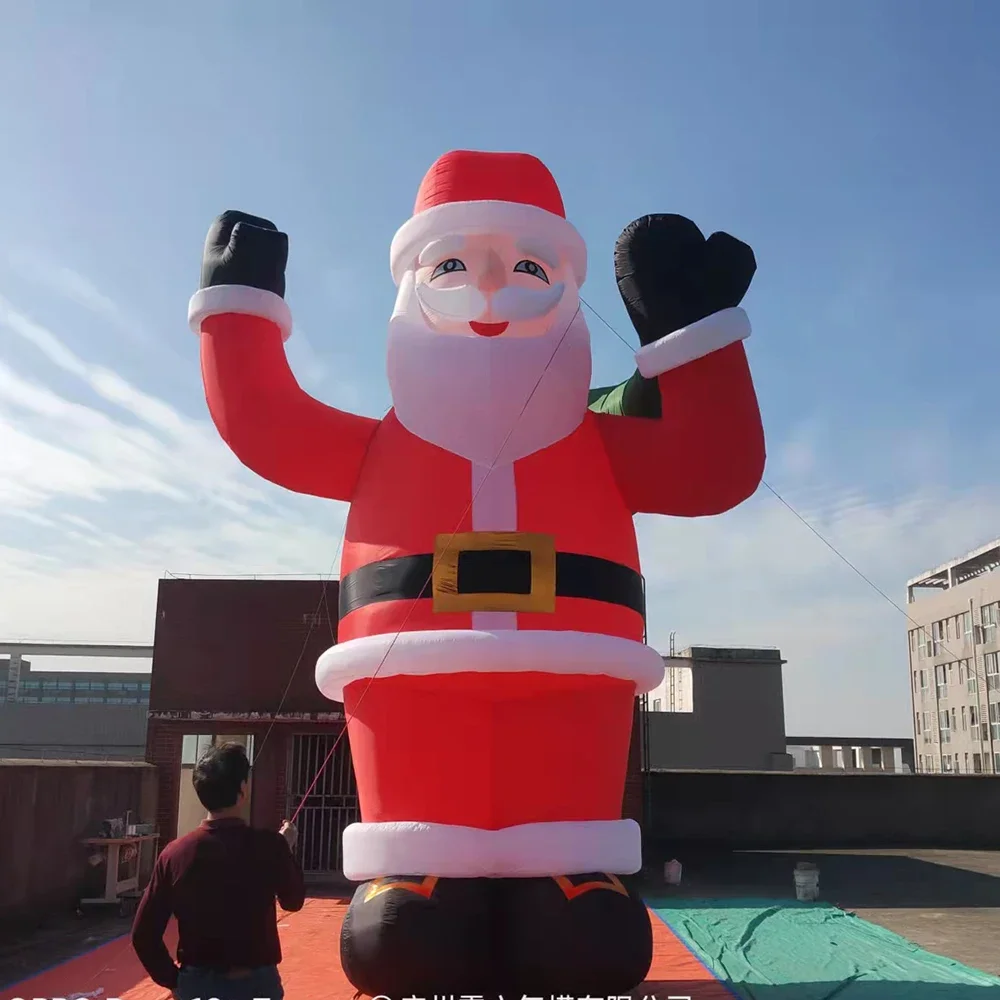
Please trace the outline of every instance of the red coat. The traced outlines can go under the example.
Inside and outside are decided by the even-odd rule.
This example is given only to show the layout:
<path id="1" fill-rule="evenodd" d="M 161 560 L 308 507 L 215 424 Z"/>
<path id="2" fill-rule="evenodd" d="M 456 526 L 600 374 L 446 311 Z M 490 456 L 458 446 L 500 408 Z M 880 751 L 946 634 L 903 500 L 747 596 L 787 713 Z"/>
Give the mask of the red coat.
<path id="1" fill-rule="evenodd" d="M 271 320 L 228 313 L 202 321 L 202 369 L 210 412 L 224 440 L 250 469 L 288 490 L 350 502 L 341 569 L 341 616 L 337 644 L 320 658 L 316 680 L 326 696 L 345 703 L 364 822 L 345 832 L 345 868 L 352 878 L 370 878 L 391 860 L 400 870 L 461 876 L 635 869 L 639 829 L 619 819 L 634 695 L 657 686 L 664 672 L 661 658 L 645 644 L 634 513 L 704 516 L 729 510 L 757 489 L 764 466 L 764 444 L 759 411 L 743 344 L 737 340 L 658 376 L 662 400 L 660 420 L 589 413 L 567 438 L 491 473 L 410 434 L 391 411 L 381 420 L 352 415 L 318 402 L 299 388 L 288 366 L 279 329 Z M 495 596 L 456 597 L 445 563 L 486 532 L 515 533 L 513 548 L 535 547 L 530 563 L 545 568 L 531 579 L 527 610 L 495 610 Z"/>

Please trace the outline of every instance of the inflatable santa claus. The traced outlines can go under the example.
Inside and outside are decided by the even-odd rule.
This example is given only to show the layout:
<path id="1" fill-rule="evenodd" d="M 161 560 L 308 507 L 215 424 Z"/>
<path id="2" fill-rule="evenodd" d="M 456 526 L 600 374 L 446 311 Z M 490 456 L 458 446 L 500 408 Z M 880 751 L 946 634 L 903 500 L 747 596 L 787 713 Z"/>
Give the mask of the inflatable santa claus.
<path id="1" fill-rule="evenodd" d="M 393 998 L 517 990 L 529 995 L 627 992 L 644 979 L 652 957 L 647 909 L 625 878 L 641 868 L 640 829 L 621 813 L 635 697 L 659 685 L 663 658 L 644 642 L 644 593 L 632 516 L 638 512 L 688 517 L 723 513 L 749 496 L 759 484 L 765 458 L 760 416 L 743 344 L 751 329 L 740 304 L 756 268 L 751 248 L 722 233 L 708 238 L 680 215 L 645 216 L 624 230 L 614 256 L 618 283 L 640 341 L 634 377 L 619 387 L 591 392 L 591 347 L 579 293 L 587 273 L 587 252 L 546 166 L 529 154 L 458 151 L 442 156 L 424 176 L 413 214 L 392 240 L 390 263 L 398 294 L 388 328 L 388 374 L 393 407 L 382 420 L 345 413 L 313 399 L 297 385 L 282 349 L 293 323 L 283 292 L 288 238 L 266 220 L 230 211 L 215 221 L 206 244 L 201 287 L 190 303 L 190 325 L 200 335 L 203 377 L 210 411 L 222 437 L 247 467 L 290 490 L 350 502 L 341 566 L 338 641 L 316 664 L 317 684 L 327 697 L 345 705 L 363 820 L 343 833 L 344 874 L 361 884 L 344 921 L 340 953 L 348 978 L 361 992 Z"/>

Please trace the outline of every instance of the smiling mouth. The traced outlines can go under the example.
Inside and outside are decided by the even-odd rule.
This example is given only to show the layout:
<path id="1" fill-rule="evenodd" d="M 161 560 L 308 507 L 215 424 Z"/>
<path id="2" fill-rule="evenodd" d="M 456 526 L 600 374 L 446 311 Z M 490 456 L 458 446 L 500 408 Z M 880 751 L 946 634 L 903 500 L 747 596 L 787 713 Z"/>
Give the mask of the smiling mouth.
<path id="1" fill-rule="evenodd" d="M 509 325 L 509 322 L 489 323 L 471 321 L 469 325 L 473 332 L 480 336 L 489 337 L 494 337 L 503 333 Z"/>

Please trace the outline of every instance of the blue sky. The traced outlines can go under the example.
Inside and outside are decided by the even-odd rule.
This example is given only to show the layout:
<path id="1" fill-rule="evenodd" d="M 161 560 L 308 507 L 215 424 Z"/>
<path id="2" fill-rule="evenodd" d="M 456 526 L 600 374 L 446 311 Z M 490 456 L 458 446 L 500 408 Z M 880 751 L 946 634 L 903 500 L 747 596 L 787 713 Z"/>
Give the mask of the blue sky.
<path id="1" fill-rule="evenodd" d="M 436 156 L 452 147 L 529 150 L 551 166 L 592 257 L 584 298 L 633 343 L 614 285 L 610 253 L 620 228 L 646 211 L 681 212 L 708 232 L 723 228 L 753 245 L 760 269 L 745 303 L 756 331 L 748 345 L 769 439 L 768 480 L 890 594 L 900 597 L 906 577 L 999 534 L 994 422 L 1000 146 L 995 136 L 1000 8 L 984 3 L 881 2 L 479 3 L 446 5 L 223 2 L 156 5 L 97 0 L 88 4 L 5 4 L 0 13 L 0 458 L 12 475 L 0 478 L 0 633 L 37 638 L 149 639 L 156 576 L 163 572 L 328 572 L 343 515 L 335 506 L 289 496 L 249 476 L 219 447 L 207 418 L 186 312 L 208 223 L 227 207 L 269 216 L 291 236 L 288 296 L 298 324 L 288 352 L 303 385 L 323 399 L 376 415 L 387 407 L 383 337 L 393 298 L 387 245 L 410 211 L 420 177 Z M 709 522 L 639 524 L 653 598 L 652 641 L 778 644 L 786 653 L 786 709 L 791 729 L 908 733 L 904 618 L 837 561 L 764 491 L 737 511 Z M 626 378 L 633 362 L 625 346 L 592 318 L 596 380 Z M 859 704 L 857 684 L 876 686 Z"/>

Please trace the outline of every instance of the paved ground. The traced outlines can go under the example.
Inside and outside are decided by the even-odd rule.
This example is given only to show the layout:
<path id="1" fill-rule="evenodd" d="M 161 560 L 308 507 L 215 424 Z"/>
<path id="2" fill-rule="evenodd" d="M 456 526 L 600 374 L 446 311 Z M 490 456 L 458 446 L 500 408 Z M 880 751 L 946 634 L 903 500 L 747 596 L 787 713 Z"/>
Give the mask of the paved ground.
<path id="1" fill-rule="evenodd" d="M 690 898 L 793 898 L 793 870 L 797 861 L 810 860 L 819 866 L 821 898 L 882 926 L 937 954 L 944 955 L 987 973 L 1000 974 L 1000 852 L 892 851 L 699 853 L 695 851 L 679 851 L 684 870 L 682 885 L 663 890 L 662 873 L 650 872 L 649 889 Z M 130 922 L 112 913 L 96 911 L 80 918 L 70 914 L 53 917 L 46 926 L 28 934 L 0 933 L 0 984 L 16 982 L 128 931 Z"/>
<path id="2" fill-rule="evenodd" d="M 27 933 L 16 933 L 13 928 L 0 929 L 0 985 L 17 982 L 87 951 L 129 931 L 130 921 L 119 916 L 116 910 L 99 909 L 79 917 L 71 914 L 55 914 L 41 926 Z M 6 992 L 0 987 L 0 997 L 6 997 Z"/>
<path id="3" fill-rule="evenodd" d="M 925 851 L 749 852 L 702 854 L 682 851 L 678 855 L 684 866 L 682 884 L 666 891 L 687 898 L 794 898 L 793 871 L 799 861 L 811 861 L 819 866 L 821 898 L 906 938 L 926 949 L 995 975 L 1000 974 L 1000 852 Z M 650 881 L 662 885 L 662 874 Z"/>

